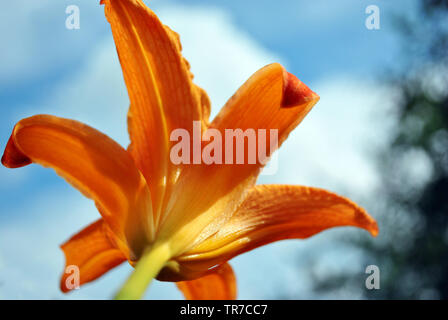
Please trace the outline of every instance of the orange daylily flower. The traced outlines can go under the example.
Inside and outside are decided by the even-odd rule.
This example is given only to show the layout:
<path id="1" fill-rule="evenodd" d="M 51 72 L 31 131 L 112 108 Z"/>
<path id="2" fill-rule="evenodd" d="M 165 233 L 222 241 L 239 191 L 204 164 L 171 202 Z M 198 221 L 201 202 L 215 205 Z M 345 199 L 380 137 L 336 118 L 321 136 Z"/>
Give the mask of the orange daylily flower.
<path id="1" fill-rule="evenodd" d="M 206 93 L 193 83 L 188 62 L 182 57 L 179 36 L 161 23 L 155 14 L 140 0 L 102 0 L 107 18 L 111 26 L 131 104 L 128 121 L 131 144 L 127 150 L 99 131 L 75 121 L 47 115 L 40 115 L 21 120 L 15 126 L 2 158 L 2 164 L 12 169 L 34 163 L 52 168 L 86 196 L 94 200 L 102 218 L 86 228 L 62 245 L 67 265 L 79 266 L 81 284 L 92 281 L 126 260 L 136 268 L 117 298 L 139 298 L 152 278 L 175 282 L 187 299 L 236 299 L 236 279 L 227 261 L 238 255 L 271 242 L 286 239 L 303 239 L 329 228 L 340 226 L 354 226 L 366 229 L 375 236 L 378 230 L 375 220 L 352 201 L 327 191 L 310 187 L 286 185 L 254 185 L 263 164 L 173 165 L 170 159 L 170 132 L 177 128 L 183 128 L 191 132 L 193 121 L 200 121 L 203 130 L 213 128 L 222 132 L 226 129 L 278 129 L 278 147 L 302 120 L 320 98 L 279 64 L 271 64 L 256 72 L 232 97 L 213 121 L 209 123 L 210 103 Z M 65 274 L 60 281 L 63 292 L 69 291 Z"/>

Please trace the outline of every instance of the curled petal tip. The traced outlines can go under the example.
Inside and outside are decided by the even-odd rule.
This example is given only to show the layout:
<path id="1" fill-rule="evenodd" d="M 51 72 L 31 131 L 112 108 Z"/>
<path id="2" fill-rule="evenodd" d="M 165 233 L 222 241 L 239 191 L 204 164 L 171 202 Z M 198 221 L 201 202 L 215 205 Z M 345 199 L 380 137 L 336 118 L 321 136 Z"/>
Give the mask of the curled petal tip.
<path id="1" fill-rule="evenodd" d="M 376 221 L 373 221 L 369 229 L 370 234 L 374 237 L 376 237 L 378 235 L 379 231 L 378 225 L 377 225 Z"/>
<path id="2" fill-rule="evenodd" d="M 1 160 L 2 165 L 8 168 L 19 168 L 28 165 L 32 163 L 31 159 L 30 159 L 19 150 L 15 144 L 13 138 L 13 136 L 11 136 L 8 142 Z"/>
<path id="3" fill-rule="evenodd" d="M 66 283 L 66 277 L 63 277 L 61 280 L 60 284 L 60 288 L 61 292 L 65 293 L 63 294 L 70 292 L 68 291 L 72 291 L 71 290 L 67 288 Z"/>
<path id="4" fill-rule="evenodd" d="M 318 100 L 319 96 L 310 89 L 301 81 L 297 77 L 290 73 L 285 71 L 284 80 L 284 88 L 282 104 L 282 108 L 289 108 L 304 104 L 314 100 Z"/>
<path id="5" fill-rule="evenodd" d="M 363 209 L 358 207 L 358 209 L 356 213 L 356 219 L 359 227 L 361 227 L 368 231 L 368 232 L 374 237 L 378 236 L 379 230 L 376 220 L 372 217 Z"/>

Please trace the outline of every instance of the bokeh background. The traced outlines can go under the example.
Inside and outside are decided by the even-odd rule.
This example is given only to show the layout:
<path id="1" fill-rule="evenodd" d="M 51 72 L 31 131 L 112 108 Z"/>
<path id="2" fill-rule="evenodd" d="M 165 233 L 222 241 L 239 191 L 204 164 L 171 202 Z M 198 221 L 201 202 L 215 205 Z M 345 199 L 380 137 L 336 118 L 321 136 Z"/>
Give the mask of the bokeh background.
<path id="1" fill-rule="evenodd" d="M 193 0 L 188 1 L 146 0 L 148 4 L 165 23 L 180 33 L 185 55 L 191 64 L 196 83 L 207 90 L 212 99 L 212 116 L 251 74 L 268 63 L 280 62 L 321 96 L 321 101 L 280 149 L 278 173 L 260 178 L 260 183 L 288 183 L 323 187 L 348 196 L 365 207 L 378 221 L 381 233 L 375 240 L 362 230 L 345 228 L 330 230 L 306 240 L 283 241 L 258 249 L 231 260 L 239 282 L 239 299 L 383 299 L 448 299 L 448 128 L 447 75 L 448 37 L 447 0 L 341 0 L 337 1 Z M 129 143 L 126 128 L 128 99 L 109 27 L 97 0 L 41 1 L 17 0 L 3 3 L 0 13 L 0 144 L 2 151 L 15 123 L 24 117 L 44 113 L 77 119 L 99 129 L 125 146 Z M 58 246 L 86 225 L 97 219 L 98 214 L 92 202 L 86 199 L 50 170 L 34 166 L 13 170 L 0 167 L 0 299 L 109 299 L 133 269 L 125 263 L 95 282 L 67 295 L 59 292 L 59 280 L 64 264 L 64 257 Z M 182 297 L 173 284 L 154 282 L 146 297 L 152 299 L 177 299 Z M 381 289 L 367 291 L 365 268 L 371 264 L 377 265 L 381 272 Z M 365 27 L 366 7 L 373 4 L 380 8 L 380 30 L 369 30 Z M 80 9 L 80 30 L 68 30 L 65 26 L 67 5 L 77 5 Z"/>

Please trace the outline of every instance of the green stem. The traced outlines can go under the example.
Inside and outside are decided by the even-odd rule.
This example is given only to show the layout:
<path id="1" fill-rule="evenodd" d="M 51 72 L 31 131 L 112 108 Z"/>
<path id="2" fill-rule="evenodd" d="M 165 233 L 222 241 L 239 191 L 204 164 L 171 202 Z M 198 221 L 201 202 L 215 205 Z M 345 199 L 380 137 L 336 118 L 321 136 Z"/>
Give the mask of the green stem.
<path id="1" fill-rule="evenodd" d="M 145 251 L 140 259 L 137 263 L 134 271 L 120 290 L 115 297 L 116 300 L 132 300 L 141 299 L 152 279 L 156 277 L 165 264 L 170 259 L 169 248 L 167 245 L 159 245 L 151 248 L 149 250 Z"/>

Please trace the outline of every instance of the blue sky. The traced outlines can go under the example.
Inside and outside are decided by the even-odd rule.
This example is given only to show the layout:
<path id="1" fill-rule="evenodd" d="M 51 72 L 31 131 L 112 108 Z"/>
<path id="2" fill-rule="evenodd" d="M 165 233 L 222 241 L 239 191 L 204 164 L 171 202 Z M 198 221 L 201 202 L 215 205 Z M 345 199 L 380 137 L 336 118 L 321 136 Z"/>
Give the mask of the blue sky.
<path id="1" fill-rule="evenodd" d="M 416 10 L 416 1 L 357 0 L 273 1 L 238 0 L 181 1 L 146 1 L 165 23 L 180 33 L 185 55 L 191 63 L 196 82 L 209 92 L 214 115 L 236 89 L 256 70 L 271 62 L 280 62 L 321 96 L 321 101 L 283 146 L 279 154 L 279 170 L 274 176 L 261 176 L 260 183 L 289 183 L 324 187 L 351 197 L 362 204 L 367 204 L 366 198 L 379 186 L 373 158 L 376 151 L 386 144 L 393 122 L 389 109 L 394 99 L 393 90 L 375 80 L 389 68 L 400 68 L 402 61 L 398 38 L 393 27 L 395 15 L 410 14 Z M 45 113 L 72 118 L 85 122 L 104 132 L 125 146 L 128 142 L 126 127 L 126 112 L 129 104 L 109 26 L 97 1 L 75 0 L 65 1 L 35 1 L 18 0 L 4 3 L 0 16 L 0 146 L 3 150 L 15 122 L 26 116 Z M 50 170 L 33 165 L 16 171 L 0 167 L 0 299 L 33 298 L 49 299 L 110 298 L 132 269 L 126 264 L 96 282 L 68 295 L 59 293 L 58 282 L 63 266 L 63 255 L 57 246 L 98 217 L 94 204 L 84 198 Z M 322 261 L 322 273 L 334 268 L 350 268 L 357 272 L 366 267 L 359 264 L 358 252 L 332 242 L 333 237 L 347 232 L 362 233 L 356 229 L 344 228 L 324 233 L 306 241 L 290 241 L 273 244 L 232 260 L 239 282 L 240 299 L 273 298 L 282 295 L 298 298 L 313 298 L 309 281 L 300 271 L 308 259 L 315 256 Z M 182 298 L 172 284 L 156 283 L 150 287 L 148 298 Z M 372 31 L 365 28 L 365 8 L 372 3 L 380 7 L 381 13 L 381 29 Z M 80 7 L 81 29 L 68 31 L 65 26 L 65 7 L 74 4 Z M 354 297 L 348 293 L 340 292 L 336 297 Z"/>

